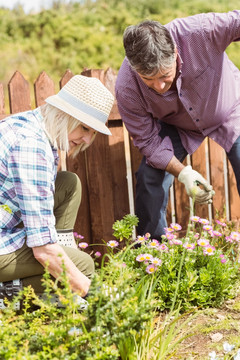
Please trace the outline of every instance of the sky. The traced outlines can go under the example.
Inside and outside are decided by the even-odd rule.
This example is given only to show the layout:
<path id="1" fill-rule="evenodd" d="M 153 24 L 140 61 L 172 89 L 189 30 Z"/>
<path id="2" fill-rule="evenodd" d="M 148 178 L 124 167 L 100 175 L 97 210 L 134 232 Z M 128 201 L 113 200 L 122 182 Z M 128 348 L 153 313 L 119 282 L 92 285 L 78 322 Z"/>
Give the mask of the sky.
<path id="1" fill-rule="evenodd" d="M 0 0 L 0 6 L 6 7 L 10 9 L 13 9 L 15 5 L 19 4 L 22 5 L 25 12 L 28 13 L 32 11 L 36 12 L 41 10 L 41 8 L 46 8 L 44 9 L 50 8 L 53 0 L 6 0 Z M 65 0 L 65 2 L 69 2 L 71 0 Z"/>

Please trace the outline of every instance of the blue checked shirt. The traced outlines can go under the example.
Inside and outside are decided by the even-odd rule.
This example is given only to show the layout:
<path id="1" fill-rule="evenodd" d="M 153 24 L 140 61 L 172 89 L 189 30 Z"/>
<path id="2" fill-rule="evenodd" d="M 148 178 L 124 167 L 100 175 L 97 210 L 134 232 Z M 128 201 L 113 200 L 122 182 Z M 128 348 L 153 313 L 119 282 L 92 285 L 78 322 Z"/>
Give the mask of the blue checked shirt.
<path id="1" fill-rule="evenodd" d="M 53 213 L 54 201 L 54 187 L 57 170 L 58 158 L 58 152 L 51 144 L 43 128 L 43 120 L 40 109 L 37 109 L 13 115 L 0 121 L 0 255 L 11 253 L 21 248 L 26 241 L 27 246 L 34 247 L 56 242 L 55 218 Z M 22 221 L 25 226 L 22 228 L 17 227 Z"/>

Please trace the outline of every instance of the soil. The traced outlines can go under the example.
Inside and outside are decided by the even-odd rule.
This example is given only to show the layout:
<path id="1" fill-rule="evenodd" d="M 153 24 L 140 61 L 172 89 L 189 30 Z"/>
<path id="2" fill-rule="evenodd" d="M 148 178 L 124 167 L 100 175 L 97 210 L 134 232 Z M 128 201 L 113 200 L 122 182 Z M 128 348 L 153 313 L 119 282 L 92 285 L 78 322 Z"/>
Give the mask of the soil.
<path id="1" fill-rule="evenodd" d="M 204 310 L 197 310 L 197 314 L 192 317 L 189 315 L 189 320 L 181 331 L 180 337 L 186 335 L 190 335 L 178 345 L 175 354 L 171 358 L 171 360 L 193 360 L 197 359 L 202 360 L 209 360 L 210 358 L 209 353 L 215 351 L 217 355 L 217 359 L 233 359 L 234 356 L 240 348 L 240 294 L 234 299 L 232 299 L 225 302 L 222 307 L 217 309 L 211 308 Z M 229 353 L 224 352 L 223 345 L 226 341 L 231 345 L 235 345 L 235 348 Z"/>

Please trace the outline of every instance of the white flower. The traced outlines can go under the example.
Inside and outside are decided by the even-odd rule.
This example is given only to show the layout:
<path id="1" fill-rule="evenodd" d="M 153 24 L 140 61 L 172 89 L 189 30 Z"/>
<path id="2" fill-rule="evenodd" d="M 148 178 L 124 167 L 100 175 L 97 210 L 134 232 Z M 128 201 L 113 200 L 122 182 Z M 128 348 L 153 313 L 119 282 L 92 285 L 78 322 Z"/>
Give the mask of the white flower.
<path id="1" fill-rule="evenodd" d="M 227 342 L 224 342 L 223 344 L 223 348 L 226 353 L 231 352 L 235 347 L 235 345 L 231 345 Z"/>
<path id="2" fill-rule="evenodd" d="M 214 351 L 210 353 L 209 352 L 210 360 L 217 360 L 218 359 L 215 351 Z"/>
<path id="3" fill-rule="evenodd" d="M 240 360 L 240 349 L 238 349 L 237 353 L 234 357 L 234 360 Z"/>

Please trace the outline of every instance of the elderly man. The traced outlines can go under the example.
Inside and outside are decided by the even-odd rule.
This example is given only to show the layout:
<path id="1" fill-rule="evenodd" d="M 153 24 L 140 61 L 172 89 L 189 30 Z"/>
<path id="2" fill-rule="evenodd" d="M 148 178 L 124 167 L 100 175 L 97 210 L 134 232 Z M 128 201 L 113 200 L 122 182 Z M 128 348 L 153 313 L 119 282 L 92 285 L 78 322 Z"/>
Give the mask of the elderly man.
<path id="1" fill-rule="evenodd" d="M 224 13 L 207 13 L 174 20 L 164 26 L 155 21 L 144 21 L 139 24 L 127 27 L 123 37 L 126 56 L 119 71 L 116 86 L 116 95 L 121 116 L 134 142 L 144 157 L 137 173 L 136 200 L 136 213 L 139 218 L 138 234 L 149 232 L 155 238 L 159 240 L 166 226 L 166 211 L 169 189 L 175 176 L 184 184 L 188 194 L 198 204 L 210 203 L 214 194 L 212 187 L 202 176 L 189 165 L 185 167 L 182 163 L 187 154 L 192 154 L 200 145 L 207 136 L 217 142 L 226 152 L 235 173 L 239 194 L 240 187 L 240 72 L 229 59 L 225 52 L 228 45 L 240 39 L 240 10 Z"/>

